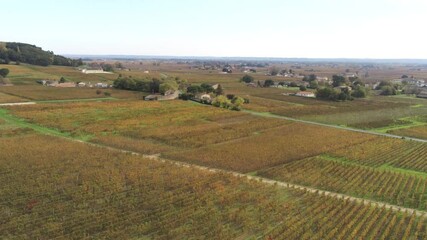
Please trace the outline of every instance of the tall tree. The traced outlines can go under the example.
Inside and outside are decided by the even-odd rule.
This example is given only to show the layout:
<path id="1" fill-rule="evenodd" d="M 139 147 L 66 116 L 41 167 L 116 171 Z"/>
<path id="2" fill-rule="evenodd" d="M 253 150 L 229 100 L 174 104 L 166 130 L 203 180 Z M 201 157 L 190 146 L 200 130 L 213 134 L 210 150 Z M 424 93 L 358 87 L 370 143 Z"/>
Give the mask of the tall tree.
<path id="1" fill-rule="evenodd" d="M 0 76 L 2 77 L 6 77 L 9 73 L 9 69 L 5 68 L 1 68 L 3 69 L 0 69 Z"/>

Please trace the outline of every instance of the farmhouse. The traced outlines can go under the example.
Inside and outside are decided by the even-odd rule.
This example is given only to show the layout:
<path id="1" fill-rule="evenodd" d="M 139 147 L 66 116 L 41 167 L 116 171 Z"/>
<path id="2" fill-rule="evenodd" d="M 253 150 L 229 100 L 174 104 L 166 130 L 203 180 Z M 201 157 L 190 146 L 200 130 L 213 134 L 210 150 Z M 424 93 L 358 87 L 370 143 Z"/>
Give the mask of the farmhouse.
<path id="1" fill-rule="evenodd" d="M 195 99 L 199 101 L 205 101 L 210 102 L 212 101 L 212 97 L 208 94 L 205 93 L 201 94 L 196 95 Z"/>
<path id="2" fill-rule="evenodd" d="M 212 88 L 215 90 L 217 90 L 219 86 L 219 84 L 215 84 L 211 86 L 213 87 Z"/>
<path id="3" fill-rule="evenodd" d="M 158 94 L 154 94 L 146 96 L 144 99 L 144 100 L 149 101 L 153 101 L 172 100 L 177 99 L 179 96 L 180 92 L 178 91 L 177 91 L 170 90 L 166 92 L 165 95 Z"/>
<path id="4" fill-rule="evenodd" d="M 72 88 L 76 87 L 76 84 L 73 82 L 67 82 L 63 83 L 59 83 L 54 87 L 65 88 Z"/>
<path id="5" fill-rule="evenodd" d="M 83 69 L 82 72 L 82 73 L 87 74 L 112 74 L 111 72 L 107 72 L 102 70 L 102 69 L 91 70 L 87 69 Z"/>
<path id="6" fill-rule="evenodd" d="M 47 80 L 43 82 L 43 85 L 51 87 L 56 87 L 56 86 L 58 83 L 58 81 L 48 80 Z"/>
<path id="7" fill-rule="evenodd" d="M 350 91 L 353 89 L 349 86 L 337 86 L 339 87 L 335 87 L 334 89 L 343 91 L 344 90 Z"/>
<path id="8" fill-rule="evenodd" d="M 309 97 L 310 98 L 315 97 L 315 94 L 312 92 L 306 91 L 303 91 L 296 93 L 295 96 L 305 97 Z"/>
<path id="9" fill-rule="evenodd" d="M 97 83 L 96 82 L 95 87 L 100 88 L 107 88 L 110 86 L 108 84 L 104 83 Z"/>

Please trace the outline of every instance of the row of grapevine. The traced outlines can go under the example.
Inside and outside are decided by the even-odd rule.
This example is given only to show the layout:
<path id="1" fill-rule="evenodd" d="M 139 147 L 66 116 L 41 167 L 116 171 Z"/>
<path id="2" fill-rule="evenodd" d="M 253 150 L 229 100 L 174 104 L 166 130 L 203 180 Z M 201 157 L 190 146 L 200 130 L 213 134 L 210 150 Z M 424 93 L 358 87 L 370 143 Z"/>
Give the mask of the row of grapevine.
<path id="1" fill-rule="evenodd" d="M 393 212 L 385 207 L 379 207 L 375 205 L 355 203 L 348 200 L 341 200 L 335 199 L 325 196 L 313 196 L 312 194 L 301 192 L 301 203 L 302 207 L 291 216 L 285 216 L 280 223 L 271 230 L 263 235 L 263 239 L 320 239 L 417 239 L 421 240 L 427 238 L 427 219 L 423 216 L 418 216 L 406 212 L 400 213 Z"/>
<path id="2" fill-rule="evenodd" d="M 0 185 L 0 239 L 53 239 L 57 238 L 76 239 L 86 238 L 131 239 L 137 238 L 174 239 L 202 238 L 211 239 L 226 239 L 259 237 L 263 239 L 342 239 L 396 237 L 400 239 L 423 239 L 426 235 L 426 223 L 425 218 L 405 213 L 401 214 L 388 209 L 298 190 L 280 188 L 222 173 L 215 173 L 163 163 L 134 156 L 52 137 L 30 134 L 0 139 L 0 181 L 6 184 Z"/>
<path id="3" fill-rule="evenodd" d="M 262 176 L 279 180 L 318 188 L 335 192 L 343 193 L 359 197 L 368 198 L 401 206 L 420 209 L 424 210 L 427 209 L 427 177 L 416 176 L 390 171 L 392 170 L 382 170 L 369 167 L 346 163 L 321 157 L 314 157 L 293 162 L 259 172 Z"/>
<path id="4" fill-rule="evenodd" d="M 427 172 L 427 148 L 427 144 L 413 141 L 405 141 L 396 139 L 382 138 L 377 138 L 348 148 L 344 148 L 329 152 L 329 154 L 336 157 L 342 157 L 360 164 L 373 167 L 378 167 L 386 164 L 402 168 L 425 172 Z"/>

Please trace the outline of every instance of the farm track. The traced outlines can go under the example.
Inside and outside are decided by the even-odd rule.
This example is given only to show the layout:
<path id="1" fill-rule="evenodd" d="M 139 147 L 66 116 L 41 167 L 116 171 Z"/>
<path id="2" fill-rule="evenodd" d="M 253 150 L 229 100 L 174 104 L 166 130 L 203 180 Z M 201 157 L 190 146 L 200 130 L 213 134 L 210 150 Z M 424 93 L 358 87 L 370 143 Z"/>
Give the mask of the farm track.
<path id="1" fill-rule="evenodd" d="M 396 212 L 406 212 L 420 216 L 427 216 L 427 212 L 414 209 L 372 200 L 355 197 L 344 194 L 328 191 L 296 184 L 280 181 L 270 179 L 232 171 L 202 166 L 201 165 L 186 163 L 160 157 L 160 154 L 148 155 L 143 154 L 127 150 L 112 147 L 101 144 L 93 143 L 77 139 L 51 129 L 47 132 L 45 128 L 41 129 L 39 125 L 23 121 L 17 126 L 23 126 L 31 128 L 37 132 L 47 135 L 64 138 L 76 142 L 102 148 L 143 157 L 153 160 L 176 165 L 182 167 L 192 168 L 215 173 L 221 173 L 231 175 L 235 177 L 253 180 L 269 185 L 278 186 L 283 188 L 303 190 L 314 194 L 323 195 L 338 199 L 348 200 L 357 203 L 379 207 L 384 207 Z M 318 125 L 343 129 L 348 130 L 346 127 L 342 127 L 305 121 L 301 120 L 278 116 L 273 116 L 271 117 L 282 118 L 288 120 Z M 4 114 L 0 116 L 10 121 L 17 118 L 8 114 Z M 264 116 L 265 114 L 252 112 L 253 115 Z M 364 132 L 364 129 L 357 132 Z M 395 139 L 398 137 L 393 135 Z M 368 131 L 367 133 L 373 133 Z"/>
<path id="2" fill-rule="evenodd" d="M 33 105 L 37 103 L 35 102 L 19 102 L 17 103 L 4 103 L 0 104 L 0 106 L 13 106 L 28 105 Z"/>

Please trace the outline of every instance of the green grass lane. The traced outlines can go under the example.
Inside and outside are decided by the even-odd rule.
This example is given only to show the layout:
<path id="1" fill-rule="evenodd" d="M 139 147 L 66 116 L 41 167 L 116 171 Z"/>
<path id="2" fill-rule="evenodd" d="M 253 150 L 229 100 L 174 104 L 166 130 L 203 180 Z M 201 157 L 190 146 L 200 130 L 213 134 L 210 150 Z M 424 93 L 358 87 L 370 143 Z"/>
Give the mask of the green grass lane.
<path id="1" fill-rule="evenodd" d="M 47 135 L 49 135 L 53 136 L 73 139 L 87 142 L 88 141 L 93 137 L 91 135 L 87 135 L 73 136 L 69 133 L 62 132 L 58 130 L 42 126 L 28 122 L 25 120 L 17 117 L 10 114 L 8 110 L 0 108 L 0 119 L 4 120 L 6 124 L 22 128 L 28 128 L 32 129 L 37 132 Z"/>

